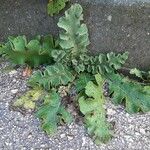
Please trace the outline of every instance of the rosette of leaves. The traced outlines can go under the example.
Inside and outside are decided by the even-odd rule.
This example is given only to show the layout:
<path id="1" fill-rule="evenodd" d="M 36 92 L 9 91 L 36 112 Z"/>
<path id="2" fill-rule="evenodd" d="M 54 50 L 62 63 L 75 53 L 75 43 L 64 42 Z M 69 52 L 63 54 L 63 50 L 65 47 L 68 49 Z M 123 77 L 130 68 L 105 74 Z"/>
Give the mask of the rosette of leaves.
<path id="1" fill-rule="evenodd" d="M 74 79 L 74 77 L 71 71 L 68 67 L 61 64 L 54 64 L 56 65 L 48 66 L 46 67 L 44 71 L 36 71 L 31 77 L 29 81 L 30 85 L 35 86 L 41 86 L 45 88 L 46 90 L 50 90 L 52 87 L 56 87 L 62 85 L 67 85 L 68 83 L 73 81 Z"/>
<path id="2" fill-rule="evenodd" d="M 54 14 L 58 14 L 64 7 L 65 9 L 66 3 L 70 0 L 49 0 L 49 2 L 47 6 L 47 11 L 49 15 L 53 16 Z"/>
<path id="3" fill-rule="evenodd" d="M 107 123 L 106 118 L 106 114 L 104 106 L 105 104 L 105 98 L 103 95 L 103 87 L 104 81 L 101 75 L 99 74 L 97 74 L 96 76 L 95 74 L 96 84 L 91 81 L 88 82 L 86 88 L 85 86 L 85 90 L 86 96 L 83 96 L 79 98 L 79 102 L 80 110 L 84 115 L 85 122 L 88 132 L 93 138 L 97 144 L 101 142 L 105 142 L 109 140 L 111 137 L 111 132 L 109 129 L 110 125 Z"/>
<path id="4" fill-rule="evenodd" d="M 112 94 L 114 104 L 120 104 L 123 102 L 125 102 L 125 105 L 127 112 L 131 113 L 135 113 L 140 111 L 145 112 L 146 112 L 150 111 L 150 86 L 142 86 L 141 84 L 134 81 L 130 81 L 130 80 L 118 74 L 116 74 L 112 73 L 114 74 L 109 74 L 108 73 L 107 78 L 109 81 L 109 86 L 110 94 Z"/>
<path id="5" fill-rule="evenodd" d="M 81 23 L 82 19 L 83 21 L 83 16 L 82 12 L 83 10 L 81 6 L 82 5 L 77 4 L 73 4 L 75 5 L 72 5 L 70 9 L 69 9 L 65 12 L 65 16 L 61 17 L 57 25 L 62 29 L 62 31 L 59 35 L 60 39 L 60 43 L 59 43 L 61 47 L 67 54 L 70 59 L 71 61 L 71 59 L 79 57 L 80 55 L 85 53 L 87 52 L 87 48 L 86 48 L 89 44 L 88 30 L 86 25 Z"/>
<path id="6" fill-rule="evenodd" d="M 42 105 L 38 110 L 36 114 L 37 117 L 42 121 L 42 125 L 41 126 L 44 131 L 48 134 L 53 134 L 55 133 L 57 129 L 57 125 L 60 124 L 64 123 L 68 123 L 68 124 L 72 122 L 72 116 L 66 111 L 64 106 L 61 105 L 61 99 L 59 95 L 59 94 L 54 91 L 51 92 L 51 93 L 47 95 L 44 99 L 44 103 Z"/>
<path id="7" fill-rule="evenodd" d="M 103 74 L 110 72 L 114 72 L 112 71 L 120 69 L 123 64 L 124 64 L 128 57 L 128 52 L 124 52 L 126 53 L 116 55 L 116 54 L 112 52 L 105 55 L 106 54 L 100 54 L 97 56 L 80 55 L 79 59 L 73 59 L 72 62 L 75 69 L 78 73 L 86 71 L 87 72 L 94 74 L 98 73 Z"/>
<path id="8" fill-rule="evenodd" d="M 51 51 L 57 47 L 55 41 L 52 36 L 46 36 L 42 37 L 38 36 L 34 39 L 28 42 L 27 41 L 26 37 L 24 36 L 12 37 L 12 36 L 8 38 L 8 42 L 0 47 L 0 51 L 5 54 L 7 55 L 7 56 L 13 63 L 18 64 L 27 64 L 32 67 L 35 67 L 41 64 L 50 63 L 52 62 Z"/>

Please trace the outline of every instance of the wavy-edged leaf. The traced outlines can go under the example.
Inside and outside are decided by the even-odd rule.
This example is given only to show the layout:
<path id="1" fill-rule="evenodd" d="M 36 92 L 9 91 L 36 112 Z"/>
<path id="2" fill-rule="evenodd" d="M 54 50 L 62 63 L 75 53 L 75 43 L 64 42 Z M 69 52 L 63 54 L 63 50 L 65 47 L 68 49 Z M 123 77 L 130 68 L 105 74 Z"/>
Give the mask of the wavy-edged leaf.
<path id="1" fill-rule="evenodd" d="M 38 36 L 38 37 L 28 42 L 25 36 L 19 36 L 17 37 L 10 37 L 9 36 L 8 41 L 6 44 L 2 44 L 0 48 L 0 51 L 5 54 L 7 55 L 7 56 L 13 63 L 18 64 L 24 64 L 26 63 L 32 67 L 35 67 L 41 64 L 47 63 L 51 63 L 52 62 L 51 51 L 55 49 L 56 49 L 55 41 L 54 40 L 52 36 L 48 36 L 42 37 Z"/>
<path id="2" fill-rule="evenodd" d="M 110 93 L 114 94 L 113 95 L 113 102 L 116 104 L 120 104 L 124 101 L 125 101 L 125 105 L 127 112 L 131 113 L 135 113 L 141 111 L 146 112 L 150 111 L 150 91 L 149 93 L 150 86 L 143 86 L 136 82 L 130 80 L 118 74 L 110 74 L 108 75 L 107 76 L 109 80 L 110 89 Z"/>
<path id="3" fill-rule="evenodd" d="M 54 91 L 53 91 L 45 97 L 43 105 L 39 108 L 36 114 L 36 115 L 40 120 L 41 118 L 41 124 L 42 124 L 41 126 L 44 131 L 48 134 L 51 135 L 49 134 L 53 134 L 55 133 L 57 129 L 57 125 L 63 122 L 68 123 L 68 124 L 72 122 L 72 117 L 65 109 L 61 104 L 61 99 L 59 95 L 59 94 Z"/>
<path id="4" fill-rule="evenodd" d="M 130 74 L 135 75 L 137 77 L 142 79 L 143 80 L 150 80 L 150 71 L 147 72 L 139 70 L 140 69 L 135 68 L 130 70 Z"/>
<path id="5" fill-rule="evenodd" d="M 62 62 L 66 61 L 66 52 L 63 50 L 53 50 L 51 53 L 52 58 L 53 56 L 54 61 L 58 63 L 60 62 L 64 63 Z"/>
<path id="6" fill-rule="evenodd" d="M 116 55 L 115 53 L 111 52 L 109 53 L 107 53 L 107 58 L 110 66 L 111 66 L 116 70 L 120 69 L 125 62 L 128 58 L 129 52 L 125 52 L 122 54 L 118 54 Z"/>
<path id="7" fill-rule="evenodd" d="M 16 37 L 16 38 L 11 36 L 8 38 L 10 42 L 11 46 L 14 51 L 21 51 L 19 52 L 24 51 L 25 51 L 25 48 L 27 44 L 27 40 L 25 36 L 23 35 L 24 36 L 20 36 Z"/>
<path id="8" fill-rule="evenodd" d="M 140 78 L 143 78 L 143 73 L 145 72 L 138 70 L 140 69 L 135 68 L 130 70 L 130 74 L 133 74 Z"/>
<path id="9" fill-rule="evenodd" d="M 98 73 L 103 74 L 110 72 L 114 72 L 112 71 L 120 69 L 123 64 L 124 64 L 128 57 L 128 52 L 126 52 L 122 54 L 116 54 L 112 52 L 105 55 L 106 54 L 100 54 L 97 56 L 90 56 L 83 54 L 85 55 L 80 55 L 78 59 L 74 59 L 73 58 L 72 63 L 74 67 L 74 68 L 78 73 L 86 71 L 90 73 L 94 74 Z"/>
<path id="10" fill-rule="evenodd" d="M 104 81 L 99 73 L 95 77 L 97 84 L 95 84 L 91 81 L 90 80 L 85 88 L 85 92 L 88 98 L 84 97 L 85 96 L 80 97 L 79 102 L 80 110 L 85 116 L 85 122 L 88 132 L 94 139 L 97 144 L 100 142 L 104 142 L 108 141 L 111 137 L 111 133 L 109 129 L 109 125 L 106 120 L 106 113 L 104 108 L 105 100 L 104 96 L 103 95 L 103 85 Z"/>
<path id="11" fill-rule="evenodd" d="M 68 83 L 73 81 L 74 79 L 74 78 L 73 74 L 72 74 L 70 69 L 68 67 L 61 64 L 54 64 L 56 65 L 48 66 L 47 66 L 43 72 L 39 71 L 35 72 L 31 77 L 29 81 L 30 84 L 34 86 L 35 85 L 43 86 L 44 88 L 49 90 L 51 87 L 55 86 L 55 87 L 59 85 L 67 85 Z"/>
<path id="12" fill-rule="evenodd" d="M 60 18 L 58 23 L 58 27 L 62 28 L 63 30 L 60 34 L 60 45 L 62 48 L 63 49 L 70 53 L 72 57 L 76 57 L 83 53 L 84 53 L 88 50 L 85 48 L 89 45 L 88 30 L 86 25 L 85 24 L 81 24 L 82 19 L 83 21 L 83 16 L 82 11 L 83 11 L 82 7 L 78 4 L 73 4 L 75 5 L 72 5 L 70 9 L 69 9 L 65 12 L 65 16 L 64 16 Z"/>

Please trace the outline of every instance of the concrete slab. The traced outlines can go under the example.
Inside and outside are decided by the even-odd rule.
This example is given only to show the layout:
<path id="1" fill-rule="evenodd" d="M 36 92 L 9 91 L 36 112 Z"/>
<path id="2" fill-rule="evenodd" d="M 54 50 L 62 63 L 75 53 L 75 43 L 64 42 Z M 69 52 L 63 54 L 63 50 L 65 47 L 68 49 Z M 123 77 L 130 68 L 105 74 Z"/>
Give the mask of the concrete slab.
<path id="1" fill-rule="evenodd" d="M 71 0 L 72 3 L 77 2 L 81 3 L 84 9 L 85 22 L 87 23 L 89 29 L 90 35 L 91 43 L 89 47 L 91 53 L 95 54 L 99 52 L 107 52 L 114 51 L 119 52 L 130 51 L 130 58 L 125 66 L 132 67 L 136 67 L 144 69 L 149 69 L 150 63 L 149 59 L 150 57 L 150 3 L 143 3 L 146 2 L 150 2 L 150 0 Z M 8 35 L 14 35 L 23 34 L 27 35 L 31 37 L 38 34 L 46 34 L 51 33 L 54 35 L 58 35 L 58 29 L 56 26 L 59 18 L 63 12 L 62 10 L 61 14 L 54 17 L 49 17 L 46 12 L 46 8 L 47 2 L 46 0 L 14 0 L 7 0 L 3 1 L 0 1 L 0 41 L 4 41 Z"/>
<path id="2" fill-rule="evenodd" d="M 150 2 L 150 0 L 85 0 L 83 1 L 88 2 L 93 4 L 96 3 L 94 4 L 99 3 L 110 4 L 117 5 L 115 4 L 119 5 L 117 4 L 121 5 L 119 4 L 128 5 L 140 3 L 146 3 Z"/>

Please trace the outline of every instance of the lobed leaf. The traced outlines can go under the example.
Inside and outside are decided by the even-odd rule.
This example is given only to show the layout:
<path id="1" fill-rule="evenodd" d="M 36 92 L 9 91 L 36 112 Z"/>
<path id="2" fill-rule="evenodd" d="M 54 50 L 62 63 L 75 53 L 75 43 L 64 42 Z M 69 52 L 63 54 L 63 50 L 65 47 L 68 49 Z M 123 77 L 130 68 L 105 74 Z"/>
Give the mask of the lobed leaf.
<path id="1" fill-rule="evenodd" d="M 7 56 L 13 63 L 18 64 L 23 64 L 27 63 L 29 65 L 33 67 L 35 67 L 41 64 L 48 63 L 52 62 L 51 53 L 52 50 L 55 49 L 56 49 L 55 42 L 52 36 L 48 36 L 42 37 L 38 36 L 38 37 L 28 42 L 25 36 L 19 36 L 17 37 L 10 37 L 9 36 L 8 41 L 6 44 L 2 44 L 0 47 L 0 51 L 5 54 L 7 55 Z"/>
<path id="2" fill-rule="evenodd" d="M 88 30 L 86 25 L 85 24 L 81 24 L 82 19 L 83 21 L 83 16 L 82 11 L 83 11 L 82 7 L 78 4 L 73 4 L 75 5 L 72 5 L 70 9 L 69 9 L 65 12 L 65 16 L 64 16 L 60 18 L 58 23 L 58 27 L 62 28 L 63 30 L 60 34 L 60 45 L 66 52 L 70 53 L 71 57 L 72 58 L 77 57 L 81 54 L 86 52 L 87 51 L 86 47 L 89 45 Z"/>
<path id="3" fill-rule="evenodd" d="M 113 96 L 113 102 L 116 104 L 121 104 L 124 100 L 127 112 L 131 113 L 135 113 L 141 111 L 146 112 L 150 111 L 150 91 L 149 93 L 150 86 L 143 86 L 136 82 L 131 81 L 124 77 L 118 74 L 111 74 L 107 75 L 108 79 L 109 79 L 110 91 L 110 95 L 112 92 Z"/>
<path id="4" fill-rule="evenodd" d="M 78 73 L 86 71 L 87 72 L 94 74 L 98 73 L 103 74 L 110 72 L 112 72 L 121 68 L 121 67 L 125 62 L 128 57 L 128 52 L 124 52 L 126 53 L 116 55 L 116 54 L 112 52 L 105 55 L 106 54 L 100 54 L 97 56 L 80 55 L 78 59 L 73 59 L 72 62 L 74 68 Z"/>
<path id="5" fill-rule="evenodd" d="M 137 77 L 142 79 L 143 80 L 150 80 L 150 71 L 147 72 L 139 70 L 140 69 L 135 68 L 130 70 L 130 74 L 135 75 Z"/>
<path id="6" fill-rule="evenodd" d="M 51 93 L 46 96 L 44 100 L 44 104 L 39 108 L 36 114 L 36 115 L 40 120 L 41 118 L 42 124 L 42 126 L 41 126 L 44 131 L 48 134 L 53 134 L 55 133 L 57 129 L 57 125 L 61 123 L 62 121 L 69 124 L 70 123 L 72 122 L 72 117 L 65 109 L 61 104 L 60 97 L 55 91 L 52 91 Z"/>
<path id="7" fill-rule="evenodd" d="M 74 77 L 68 67 L 61 64 L 54 64 L 56 65 L 48 66 L 47 66 L 43 72 L 39 71 L 35 72 L 31 77 L 29 81 L 30 84 L 34 86 L 36 85 L 43 86 L 44 88 L 49 90 L 50 89 L 54 86 L 55 87 L 59 85 L 67 85 L 68 83 L 73 81 L 74 79 Z"/>
<path id="8" fill-rule="evenodd" d="M 91 81 L 90 80 L 85 88 L 85 92 L 87 96 L 87 98 L 83 96 L 79 98 L 79 102 L 80 110 L 85 116 L 85 122 L 88 132 L 94 139 L 96 143 L 109 141 L 108 140 L 111 138 L 111 133 L 109 129 L 109 125 L 106 120 L 106 113 L 104 108 L 105 100 L 104 96 L 103 95 L 103 85 L 104 81 L 101 76 L 100 74 L 95 75 L 95 76 L 97 84 L 95 84 Z"/>

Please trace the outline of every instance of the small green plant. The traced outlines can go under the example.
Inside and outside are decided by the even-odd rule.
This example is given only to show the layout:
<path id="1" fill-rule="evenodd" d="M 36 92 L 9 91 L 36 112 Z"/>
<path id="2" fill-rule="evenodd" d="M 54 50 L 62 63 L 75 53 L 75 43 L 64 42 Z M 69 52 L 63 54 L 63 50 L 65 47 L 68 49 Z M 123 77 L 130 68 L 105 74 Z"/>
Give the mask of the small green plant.
<path id="1" fill-rule="evenodd" d="M 58 14 L 66 5 L 66 3 L 70 0 L 49 0 L 49 2 L 47 6 L 47 11 L 49 15 L 53 16 L 54 14 Z"/>
<path id="2" fill-rule="evenodd" d="M 57 125 L 65 123 L 71 123 L 73 119 L 71 115 L 63 105 L 60 91 L 60 87 L 64 86 L 69 87 L 76 86 L 77 104 L 84 117 L 85 125 L 89 134 L 91 135 L 96 143 L 107 142 L 112 136 L 112 132 L 110 129 L 111 124 L 107 122 L 105 106 L 106 99 L 103 93 L 104 93 L 103 85 L 107 82 L 109 83 L 109 90 L 108 94 L 112 96 L 114 104 L 121 104 L 124 100 L 126 109 L 129 113 L 133 113 L 141 111 L 146 112 L 150 110 L 150 91 L 149 93 L 150 86 L 144 85 L 134 81 L 132 81 L 122 75 L 119 74 L 117 70 L 120 69 L 127 59 L 129 54 L 126 52 L 122 54 L 116 54 L 112 52 L 107 54 L 100 54 L 96 56 L 91 56 L 88 51 L 89 40 L 88 31 L 86 24 L 82 23 L 83 19 L 83 8 L 78 4 L 74 4 L 66 11 L 64 16 L 59 19 L 58 25 L 61 29 L 59 36 L 59 40 L 56 42 L 49 38 L 45 41 L 34 40 L 27 43 L 25 37 L 11 38 L 8 43 L 2 46 L 1 51 L 5 52 L 11 59 L 20 64 L 29 62 L 34 65 L 38 65 L 44 62 L 52 62 L 42 71 L 39 70 L 34 73 L 29 80 L 29 85 L 34 88 L 40 87 L 46 94 L 40 107 L 37 107 L 36 115 L 41 121 L 41 128 L 48 134 L 53 134 L 57 129 Z M 24 106 L 27 101 L 23 96 L 23 100 L 19 100 L 15 103 Z M 141 72 L 133 70 L 130 73 L 134 73 L 140 77 L 142 77 Z M 35 106 L 31 98 L 29 104 L 31 103 Z"/>

